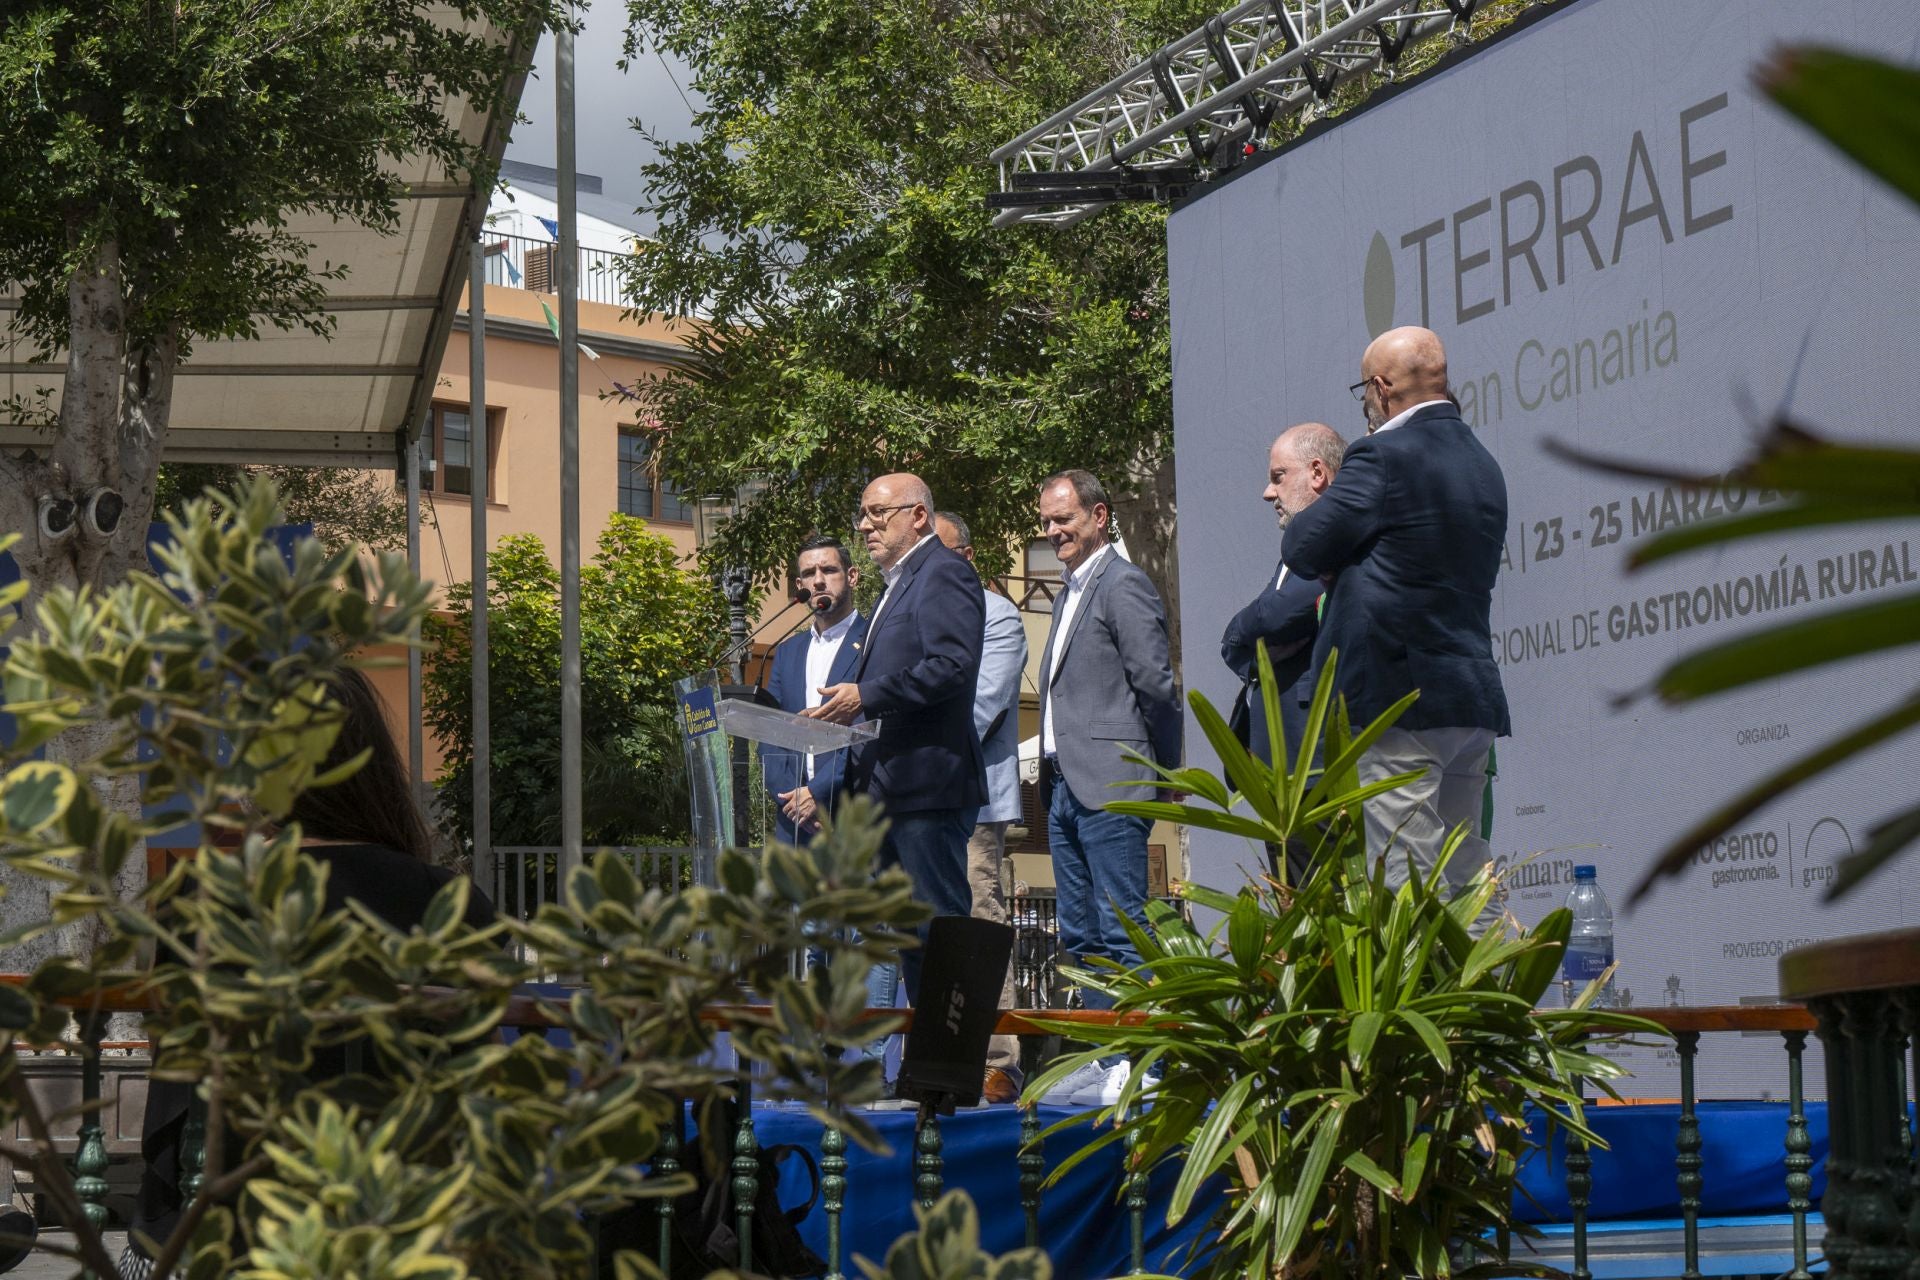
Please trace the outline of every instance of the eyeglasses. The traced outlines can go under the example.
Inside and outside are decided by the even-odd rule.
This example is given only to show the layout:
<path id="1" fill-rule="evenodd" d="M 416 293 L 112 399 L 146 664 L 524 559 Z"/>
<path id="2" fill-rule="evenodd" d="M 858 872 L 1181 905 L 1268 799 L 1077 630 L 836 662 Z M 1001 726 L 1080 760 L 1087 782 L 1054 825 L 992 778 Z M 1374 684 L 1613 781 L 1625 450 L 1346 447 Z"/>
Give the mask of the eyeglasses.
<path id="1" fill-rule="evenodd" d="M 857 529 L 863 525 L 871 523 L 875 527 L 885 526 L 892 513 L 913 508 L 919 503 L 906 503 L 886 506 L 863 508 L 857 508 L 854 516 L 853 527 Z"/>
<path id="2" fill-rule="evenodd" d="M 1359 381 L 1349 387 L 1350 395 L 1357 401 L 1364 400 L 1365 391 L 1368 386 L 1378 375 L 1373 375 Z"/>

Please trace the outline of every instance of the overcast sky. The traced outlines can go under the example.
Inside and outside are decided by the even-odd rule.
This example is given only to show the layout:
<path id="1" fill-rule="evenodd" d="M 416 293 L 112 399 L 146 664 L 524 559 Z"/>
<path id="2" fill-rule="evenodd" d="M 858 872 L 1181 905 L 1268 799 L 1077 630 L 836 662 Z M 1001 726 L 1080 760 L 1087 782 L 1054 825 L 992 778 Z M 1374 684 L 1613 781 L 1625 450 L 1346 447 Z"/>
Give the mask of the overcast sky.
<path id="1" fill-rule="evenodd" d="M 692 137 L 691 111 L 681 93 L 689 79 L 686 69 L 648 52 L 625 73 L 616 66 L 622 50 L 626 9 L 620 0 L 597 0 L 586 13 L 585 28 L 576 39 L 576 143 L 578 172 L 600 176 L 605 201 L 582 200 L 582 210 L 616 221 L 631 221 L 636 230 L 651 231 L 655 220 L 648 214 L 618 218 L 606 204 L 616 204 L 622 212 L 638 209 L 642 201 L 639 167 L 652 153 L 630 123 L 636 116 L 668 140 Z M 552 36 L 543 38 L 520 107 L 528 121 L 517 126 L 506 151 L 507 159 L 552 167 L 555 157 L 555 122 Z"/>

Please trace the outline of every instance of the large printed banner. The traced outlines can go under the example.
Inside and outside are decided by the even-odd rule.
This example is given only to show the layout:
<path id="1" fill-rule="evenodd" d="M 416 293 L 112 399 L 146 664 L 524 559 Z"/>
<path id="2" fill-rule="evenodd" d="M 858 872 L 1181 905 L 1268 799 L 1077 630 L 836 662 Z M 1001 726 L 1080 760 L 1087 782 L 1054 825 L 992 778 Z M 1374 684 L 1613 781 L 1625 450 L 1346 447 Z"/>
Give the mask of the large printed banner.
<path id="1" fill-rule="evenodd" d="M 1512 517 L 1492 623 L 1516 734 L 1500 744 L 1493 844 L 1512 871 L 1510 906 L 1529 923 L 1565 899 L 1575 862 L 1593 862 L 1616 909 L 1622 993 L 1636 1006 L 1772 1001 L 1780 955 L 1811 940 L 1920 922 L 1920 857 L 1905 858 L 1836 907 L 1822 901 L 1835 867 L 1876 820 L 1914 798 L 1914 741 L 1894 745 L 1759 812 L 1629 914 L 1622 901 L 1657 851 L 1720 800 L 1914 687 L 1912 660 L 1858 661 L 1677 710 L 1631 695 L 1666 663 L 1709 642 L 1920 584 L 1920 527 L 1874 528 L 1784 537 L 1625 574 L 1625 555 L 1654 534 L 1780 500 L 1731 484 L 1697 493 L 1578 470 L 1547 455 L 1546 441 L 1719 474 L 1774 412 L 1859 439 L 1920 439 L 1920 216 L 1754 92 L 1750 74 L 1777 44 L 1813 40 L 1908 59 L 1920 48 L 1920 6 L 1898 1 L 1811 6 L 1786 0 L 1583 0 L 1237 176 L 1173 214 L 1170 231 L 1185 680 L 1224 707 L 1236 688 L 1216 648 L 1224 621 L 1272 578 L 1280 542 L 1261 492 L 1267 445 L 1286 424 L 1319 419 L 1353 438 L 1365 425 L 1347 390 L 1369 337 L 1395 324 L 1428 324 L 1444 337 L 1462 410 L 1503 465 Z M 1708 1038 L 1701 1080 L 1708 1095 L 1782 1095 L 1786 1076 L 1777 1036 Z M 1258 857 L 1238 841 L 1195 833 L 1194 878 L 1230 887 Z M 1633 1093 L 1672 1097 L 1678 1081 L 1671 1054 L 1636 1053 Z M 1190 731 L 1189 754 L 1210 762 L 1204 739 Z M 1403 620 L 1416 646 L 1422 619 Z"/>

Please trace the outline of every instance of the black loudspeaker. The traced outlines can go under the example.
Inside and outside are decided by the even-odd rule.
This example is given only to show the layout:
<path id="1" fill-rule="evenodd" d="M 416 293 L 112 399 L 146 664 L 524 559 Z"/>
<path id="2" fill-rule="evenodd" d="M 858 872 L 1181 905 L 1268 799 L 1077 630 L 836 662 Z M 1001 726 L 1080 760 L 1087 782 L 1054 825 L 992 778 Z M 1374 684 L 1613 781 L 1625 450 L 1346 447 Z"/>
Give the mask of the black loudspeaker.
<path id="1" fill-rule="evenodd" d="M 950 1115 L 957 1106 L 972 1106 L 980 1103 L 989 1043 L 999 1016 L 998 1001 L 1012 953 L 1015 931 L 1010 925 L 958 916 L 933 918 L 925 947 L 918 1004 L 906 1036 L 896 1095 Z"/>

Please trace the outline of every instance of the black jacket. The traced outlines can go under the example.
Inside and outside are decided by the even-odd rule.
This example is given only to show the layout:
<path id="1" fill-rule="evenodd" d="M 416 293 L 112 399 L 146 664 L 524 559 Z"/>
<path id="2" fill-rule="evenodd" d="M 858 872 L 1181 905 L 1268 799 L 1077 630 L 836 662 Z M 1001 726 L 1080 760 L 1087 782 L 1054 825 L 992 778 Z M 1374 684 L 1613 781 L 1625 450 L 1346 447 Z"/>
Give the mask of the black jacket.
<path id="1" fill-rule="evenodd" d="M 1500 568 L 1508 515 L 1506 486 L 1499 466 L 1449 403 L 1424 406 L 1398 427 L 1360 439 L 1349 447 L 1332 486 L 1291 521 L 1283 539 L 1283 558 L 1293 573 L 1332 580 L 1312 661 L 1318 669 L 1331 649 L 1339 652 L 1336 690 L 1344 695 L 1356 731 L 1403 695 L 1418 688 L 1421 697 L 1398 722 L 1399 728 L 1487 728 L 1503 736 L 1510 732 L 1508 706 L 1491 646 L 1490 599 Z"/>
<path id="2" fill-rule="evenodd" d="M 1221 660 L 1245 683 L 1249 721 L 1249 747 L 1261 760 L 1272 763 L 1271 731 L 1266 721 L 1264 699 L 1257 681 L 1256 643 L 1264 639 L 1275 678 L 1290 765 L 1296 759 L 1305 728 L 1306 709 L 1317 683 L 1320 669 L 1312 660 L 1318 627 L 1317 613 L 1322 583 L 1290 572 L 1276 589 L 1269 578 L 1267 587 L 1230 621 L 1221 639 Z"/>
<path id="3" fill-rule="evenodd" d="M 847 790 L 867 792 L 894 814 L 978 807 L 986 802 L 983 752 L 973 724 L 973 705 L 984 639 L 985 609 L 982 584 L 969 562 L 934 538 L 908 552 L 900 581 L 891 589 L 871 621 L 851 680 L 858 684 L 865 720 L 880 722 L 878 738 L 852 748 L 846 770 Z"/>

